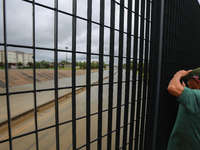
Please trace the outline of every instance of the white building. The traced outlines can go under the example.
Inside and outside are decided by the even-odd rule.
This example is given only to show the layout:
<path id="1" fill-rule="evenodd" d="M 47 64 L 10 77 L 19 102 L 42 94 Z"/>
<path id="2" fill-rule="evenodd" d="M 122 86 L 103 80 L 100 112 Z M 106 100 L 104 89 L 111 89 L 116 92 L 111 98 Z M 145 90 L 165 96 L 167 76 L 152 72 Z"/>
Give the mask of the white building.
<path id="1" fill-rule="evenodd" d="M 33 62 L 33 54 L 29 53 L 25 53 L 20 51 L 7 51 L 7 59 L 8 63 L 15 63 L 22 62 L 23 64 L 23 66 L 27 66 L 28 61 L 29 62 Z M 0 50 L 0 62 L 1 62 L 5 63 L 4 52 L 3 50 Z"/>

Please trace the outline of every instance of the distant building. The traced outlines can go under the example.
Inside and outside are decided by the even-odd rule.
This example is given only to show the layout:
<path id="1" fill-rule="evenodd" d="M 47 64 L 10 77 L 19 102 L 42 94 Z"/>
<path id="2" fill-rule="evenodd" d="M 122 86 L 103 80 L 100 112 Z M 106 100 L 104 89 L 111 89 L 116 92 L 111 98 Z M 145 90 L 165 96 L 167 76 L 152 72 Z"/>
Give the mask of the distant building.
<path id="1" fill-rule="evenodd" d="M 27 66 L 28 61 L 29 62 L 33 62 L 33 54 L 29 53 L 25 53 L 20 51 L 7 51 L 7 59 L 8 63 L 17 64 L 18 62 L 22 62 L 23 64 L 23 66 Z M 5 63 L 4 50 L 0 50 L 0 62 L 1 62 Z"/>

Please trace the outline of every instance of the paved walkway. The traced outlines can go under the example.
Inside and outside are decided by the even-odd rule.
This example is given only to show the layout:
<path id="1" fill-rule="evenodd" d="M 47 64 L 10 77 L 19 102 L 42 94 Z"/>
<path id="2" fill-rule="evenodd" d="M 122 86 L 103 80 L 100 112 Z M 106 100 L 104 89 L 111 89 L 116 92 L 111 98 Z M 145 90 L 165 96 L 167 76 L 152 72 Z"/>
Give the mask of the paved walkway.
<path id="1" fill-rule="evenodd" d="M 11 118 L 12 118 L 30 110 L 34 108 L 34 97 L 33 93 L 26 93 L 22 94 L 10 95 L 10 106 Z M 54 92 L 55 91 L 48 91 L 44 92 L 40 92 L 36 93 L 37 102 L 37 106 L 39 106 L 48 102 L 55 99 Z M 7 120 L 7 109 L 6 96 L 0 96 L 0 123 L 6 120 Z M 40 82 L 36 83 L 36 89 L 54 88 L 54 80 L 49 80 L 51 81 Z M 33 84 L 27 84 L 29 85 L 25 85 L 16 87 L 10 87 L 9 90 L 11 92 L 25 91 L 29 90 L 33 90 Z M 60 87 L 64 87 L 71 86 L 71 77 L 66 78 L 58 79 L 58 86 Z M 86 74 L 82 75 L 76 76 L 76 80 L 77 86 L 82 85 L 86 85 Z M 91 83 L 98 81 L 98 72 L 94 72 L 96 73 L 91 73 Z M 71 92 L 71 89 L 63 89 L 65 90 L 60 90 L 58 91 L 59 97 L 63 95 L 65 95 Z M 109 76 L 109 70 L 104 70 L 103 75 L 104 78 Z M 0 93 L 6 93 L 6 89 L 2 89 L 1 88 Z M 117 70 L 113 71 L 117 73 Z"/>

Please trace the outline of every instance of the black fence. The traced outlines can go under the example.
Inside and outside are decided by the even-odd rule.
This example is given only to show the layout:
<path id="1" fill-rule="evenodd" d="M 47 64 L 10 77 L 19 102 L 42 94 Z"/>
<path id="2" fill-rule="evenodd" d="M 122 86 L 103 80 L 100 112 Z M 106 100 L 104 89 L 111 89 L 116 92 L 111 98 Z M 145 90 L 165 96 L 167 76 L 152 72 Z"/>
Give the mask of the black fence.
<path id="1" fill-rule="evenodd" d="M 31 24 L 26 23 L 24 27 L 29 26 L 31 32 L 30 41 L 24 44 L 25 39 L 15 41 L 11 34 L 12 16 L 18 16 L 10 10 L 12 5 L 9 1 L 4 0 L 1 4 L 2 10 L 2 31 L 0 44 L 5 67 L 2 71 L 6 80 L 0 82 L 5 85 L 5 89 L 0 89 L 0 101 L 6 104 L 6 119 L 1 123 L 0 130 L 0 148 L 5 149 L 19 149 L 22 144 L 24 149 L 99 149 L 131 149 L 145 149 L 150 150 L 159 149 L 166 149 L 168 140 L 176 117 L 177 103 L 174 97 L 170 96 L 166 89 L 168 84 L 174 73 L 180 69 L 189 69 L 198 67 L 200 61 L 198 54 L 200 39 L 199 19 L 200 11 L 198 2 L 194 0 L 187 1 L 183 0 L 170 1 L 158 0 L 101 0 L 97 1 L 87 0 L 74 0 L 68 1 L 56 0 L 52 3 L 24 0 L 13 8 L 18 8 L 25 4 L 31 10 L 26 12 L 21 9 L 21 13 L 30 15 Z M 14 91 L 10 84 L 11 70 L 7 67 L 10 60 L 9 56 L 16 48 L 25 53 L 30 51 L 33 56 L 32 81 L 32 89 Z M 38 61 L 42 59 L 48 59 L 48 54 L 52 55 L 54 71 L 53 78 L 53 86 L 40 88 L 38 82 L 38 71 L 35 66 Z M 61 55 L 66 55 L 66 63 L 71 64 L 71 78 L 67 78 L 68 82 L 63 87 L 59 81 L 60 71 L 58 67 Z M 32 94 L 30 98 L 20 103 L 20 108 L 25 108 L 25 102 L 32 101 L 32 110 L 17 116 L 13 116 L 15 100 L 20 95 Z M 79 80 L 76 67 L 77 61 L 85 61 L 86 67 L 86 74 L 83 80 Z M 47 96 L 49 92 L 53 92 L 54 100 L 39 106 L 39 96 L 42 92 Z M 52 112 L 54 114 L 49 123 L 41 126 L 41 121 Z M 95 62 L 99 64 L 96 75 L 91 72 L 91 65 Z M 64 90 L 70 90 L 69 94 L 62 96 L 58 93 Z M 23 35 L 23 29 L 17 28 L 13 31 L 20 30 L 18 35 Z M 48 44 L 39 41 L 49 38 Z M 45 13 L 43 20 L 37 19 Z M 33 122 L 27 125 L 27 118 Z M 108 65 L 107 70 L 103 68 L 106 63 Z M 80 88 L 83 96 L 78 95 Z M 45 24 L 45 18 L 51 20 Z M 63 110 L 63 105 L 70 105 Z M 41 32 L 41 27 L 44 31 L 48 28 L 47 32 Z M 70 46 L 65 47 L 63 41 Z M 95 83 L 91 80 L 96 76 Z M 65 25 L 61 22 L 66 19 Z M 61 30 L 62 27 L 70 30 Z M 62 118 L 69 115 L 69 118 Z M 66 111 L 63 116 L 62 111 Z M 1 110 L 4 106 L 0 105 Z M 62 36 L 65 37 L 62 42 Z M 26 19 L 22 17 L 22 21 Z"/>
<path id="2" fill-rule="evenodd" d="M 21 12 L 31 16 L 31 24 L 26 22 L 30 27 L 32 34 L 29 43 L 21 44 L 23 41 L 14 41 L 9 34 L 12 17 L 10 11 L 12 5 L 9 1 L 3 0 L 2 6 L 3 10 L 3 30 L 4 36 L 1 45 L 4 52 L 3 58 L 5 59 L 5 86 L 6 91 L 0 94 L 2 101 L 6 102 L 6 112 L 7 119 L 2 124 L 2 137 L 0 144 L 3 149 L 19 149 L 23 143 L 24 149 L 34 148 L 39 149 L 79 149 L 139 149 L 143 149 L 145 140 L 146 128 L 146 115 L 148 92 L 148 88 L 151 36 L 152 18 L 152 8 L 153 2 L 149 0 L 124 1 L 104 0 L 95 1 L 89 0 L 84 1 L 76 0 L 71 1 L 63 7 L 64 1 L 55 0 L 53 5 L 47 2 L 29 1 L 30 0 L 18 1 L 22 3 L 14 6 L 15 8 L 25 4 L 32 11 Z M 12 74 L 8 68 L 8 64 L 11 59 L 10 55 L 16 48 L 21 50 L 21 53 L 30 50 L 33 57 L 32 80 L 32 90 L 13 91 L 12 85 L 9 81 Z M 38 70 L 35 66 L 41 56 L 46 61 L 48 54 L 53 54 L 54 70 L 53 86 L 40 89 L 38 81 Z M 11 107 L 19 94 L 25 95 L 32 94 L 32 100 L 27 99 L 23 102 L 21 108 L 25 107 L 24 103 L 31 101 L 33 102 L 32 123 L 27 126 L 20 120 L 25 117 L 25 113 L 16 119 L 12 114 L 15 109 Z M 70 62 L 72 64 L 71 73 L 71 78 L 68 78 L 70 84 L 59 87 L 59 54 L 66 55 L 66 63 Z M 39 96 L 42 92 L 49 96 L 48 92 L 53 92 L 54 99 L 52 108 L 54 108 L 51 112 L 45 113 L 46 108 L 42 110 L 38 108 Z M 62 108 L 59 95 L 59 91 L 71 89 L 71 100 L 65 98 L 66 104 L 70 104 L 65 115 L 61 115 Z M 84 80 L 84 84 L 80 84 L 76 75 L 76 66 L 77 62 L 85 61 L 86 75 L 80 82 Z M 97 76 L 97 82 L 92 83 L 92 79 L 91 66 L 94 60 L 99 64 Z M 40 112 L 46 116 L 53 112 L 54 116 L 50 119 L 56 122 L 47 123 L 43 126 L 40 125 L 44 117 L 40 117 Z M 61 39 L 64 33 L 66 40 L 69 45 L 63 47 Z M 77 89 L 87 89 L 81 93 L 85 95 L 80 100 Z M 46 39 L 52 38 L 47 45 L 39 41 Z M 19 131 L 15 127 L 15 122 L 20 122 Z M 27 26 L 21 30 L 19 28 L 14 31 L 19 30 L 22 35 Z M 3 132 L 5 124 L 7 127 L 7 135 Z M 79 44 L 81 35 L 83 35 L 83 43 Z M 71 114 L 70 119 L 60 119 Z M 61 22 L 70 17 L 67 23 L 63 24 Z M 49 22 L 45 24 L 45 19 L 52 18 Z M 47 32 L 42 32 L 47 28 L 53 28 Z M 104 63 L 109 65 L 104 71 Z M 38 19 L 45 14 L 47 15 L 41 20 Z M 62 27 L 71 29 L 61 31 Z M 25 147 L 25 143 L 33 143 Z M 109 75 L 105 77 L 106 70 Z M 19 18 L 23 18 L 22 22 L 26 19 L 20 16 Z M 83 113 L 80 115 L 80 107 Z M 67 37 L 71 40 L 69 43 Z M 51 137 L 54 139 L 45 139 Z M 21 98 L 18 103 L 20 104 Z"/>
<path id="3" fill-rule="evenodd" d="M 152 39 L 154 47 L 151 52 L 152 60 L 152 74 L 151 72 L 152 78 L 150 88 L 151 88 L 150 93 L 149 106 L 149 114 L 152 113 L 155 115 L 149 116 L 148 122 L 150 123 L 148 127 L 148 131 L 153 131 L 149 136 L 149 140 L 147 145 L 148 149 L 166 149 L 169 137 L 173 127 L 176 118 L 178 105 L 176 98 L 172 96 L 168 93 L 166 89 L 170 80 L 177 71 L 183 69 L 185 70 L 194 69 L 200 66 L 200 59 L 198 54 L 200 50 L 200 39 L 198 35 L 200 34 L 200 28 L 199 30 L 200 20 L 199 16 L 200 14 L 200 7 L 199 3 L 195 0 L 190 1 L 184 0 L 170 0 L 168 1 L 161 1 L 158 7 L 155 6 L 155 9 L 162 15 L 155 17 L 155 24 L 157 21 L 160 26 L 153 29 L 156 34 L 154 35 L 154 39 Z M 151 126 L 151 120 L 155 120 L 154 125 Z M 156 33 L 159 28 L 160 32 Z"/>

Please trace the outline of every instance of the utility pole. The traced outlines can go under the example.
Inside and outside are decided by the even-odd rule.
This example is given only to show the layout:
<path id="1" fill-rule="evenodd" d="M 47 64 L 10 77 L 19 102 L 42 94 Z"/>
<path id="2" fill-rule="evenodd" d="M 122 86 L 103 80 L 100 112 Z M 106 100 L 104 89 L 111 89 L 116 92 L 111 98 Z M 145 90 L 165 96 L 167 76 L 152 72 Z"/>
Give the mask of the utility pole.
<path id="1" fill-rule="evenodd" d="M 67 63 L 67 51 L 66 53 L 66 65 Z M 65 47 L 66 51 L 68 48 L 69 47 Z"/>

